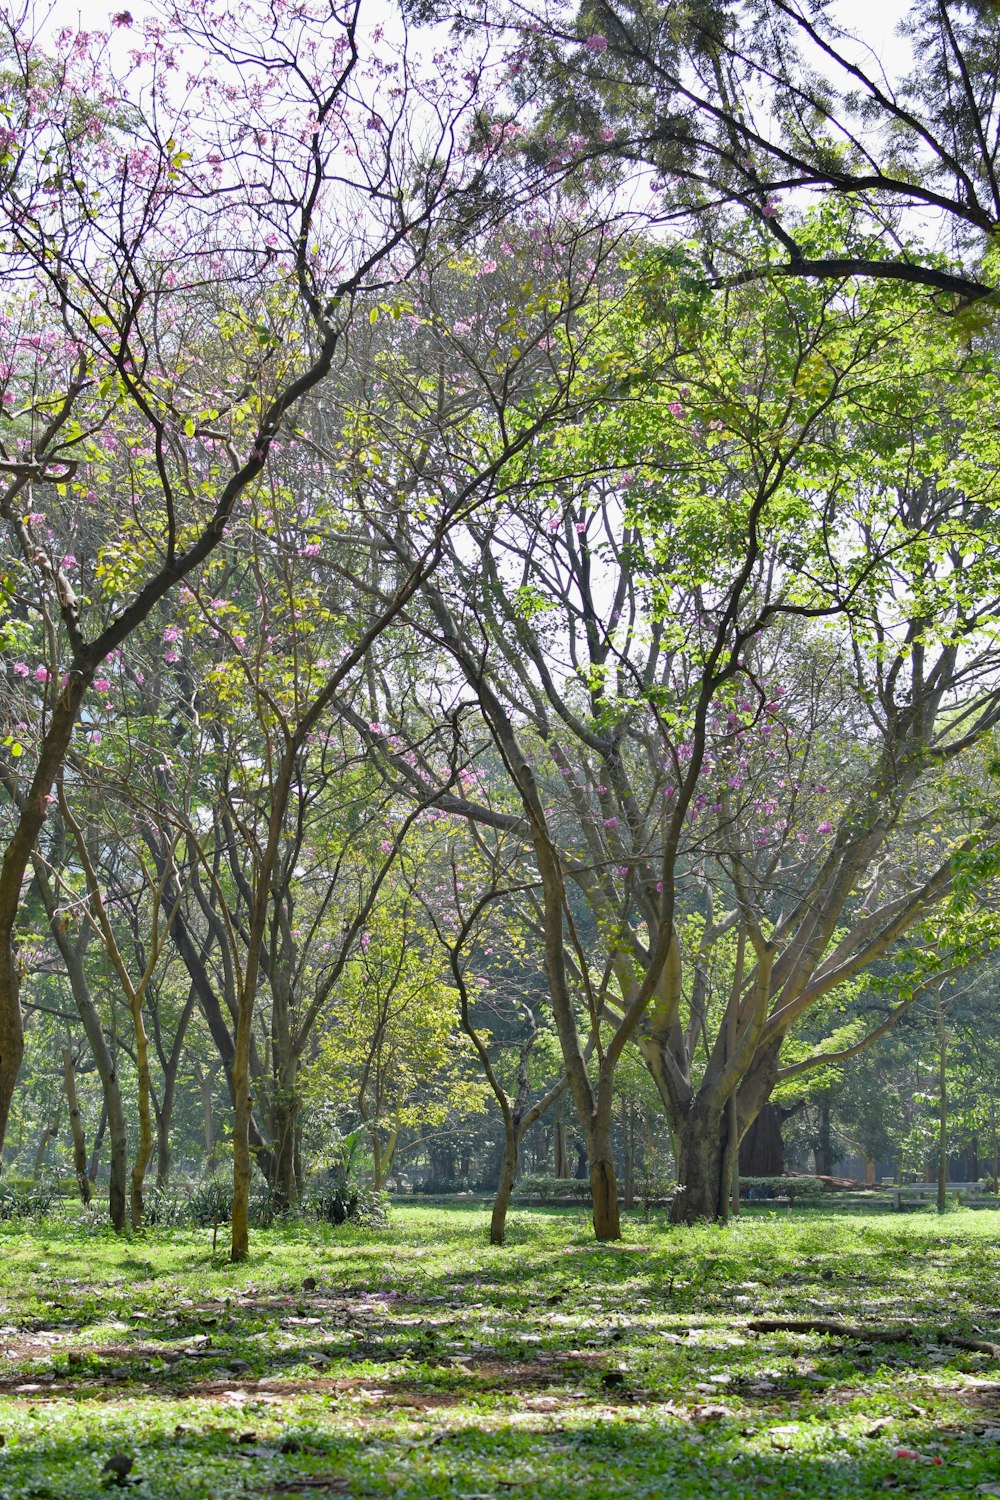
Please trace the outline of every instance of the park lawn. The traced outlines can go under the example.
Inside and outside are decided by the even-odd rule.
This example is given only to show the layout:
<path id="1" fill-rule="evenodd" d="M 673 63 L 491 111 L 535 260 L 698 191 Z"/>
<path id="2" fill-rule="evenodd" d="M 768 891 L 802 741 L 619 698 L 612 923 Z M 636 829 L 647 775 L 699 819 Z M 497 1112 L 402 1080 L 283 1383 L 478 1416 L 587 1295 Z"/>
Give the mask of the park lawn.
<path id="1" fill-rule="evenodd" d="M 392 1209 L 390 1228 L 371 1232 L 292 1223 L 253 1237 L 250 1262 L 236 1268 L 211 1255 L 211 1231 L 162 1230 L 124 1241 L 78 1215 L 0 1227 L 0 1497 L 109 1497 L 365 1496 L 476 1497 L 741 1496 L 856 1497 L 896 1492 L 933 1496 L 1000 1494 L 1000 1364 L 993 1356 L 941 1340 L 941 1335 L 1000 1343 L 1000 1212 L 964 1210 L 864 1216 L 821 1209 L 751 1213 L 729 1228 L 672 1229 L 663 1221 L 628 1221 L 621 1245 L 597 1247 L 581 1210 L 521 1211 L 512 1216 L 510 1245 L 491 1249 L 483 1206 L 410 1205 Z M 839 1319 L 872 1327 L 867 1337 L 785 1330 L 756 1333 L 747 1324 L 759 1318 Z M 880 1342 L 879 1330 L 913 1327 L 906 1342 Z"/>

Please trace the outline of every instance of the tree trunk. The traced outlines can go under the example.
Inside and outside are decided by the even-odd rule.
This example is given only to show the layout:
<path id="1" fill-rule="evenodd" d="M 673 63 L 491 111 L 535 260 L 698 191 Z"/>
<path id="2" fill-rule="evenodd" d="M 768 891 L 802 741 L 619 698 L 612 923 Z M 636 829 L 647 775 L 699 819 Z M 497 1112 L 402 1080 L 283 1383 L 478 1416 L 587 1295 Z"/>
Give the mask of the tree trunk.
<path id="1" fill-rule="evenodd" d="M 233 1198 L 231 1232 L 231 1258 L 235 1263 L 245 1260 L 249 1252 L 249 1199 L 253 1168 L 249 1137 L 252 1103 L 249 1073 L 249 1050 L 251 1015 L 249 1003 L 245 1001 L 238 1020 L 232 1078 L 235 1097 L 233 1139 Z"/>
<path id="2" fill-rule="evenodd" d="M 50 1141 L 58 1136 L 61 1124 L 61 1113 L 62 1103 L 60 1099 L 59 1105 L 51 1124 L 43 1127 L 40 1133 L 34 1160 L 34 1174 L 36 1179 L 44 1168 L 47 1149 Z"/>
<path id="3" fill-rule="evenodd" d="M 814 1161 L 816 1174 L 822 1176 L 832 1174 L 833 1150 L 831 1116 L 831 1106 L 829 1100 L 822 1100 L 819 1106 L 819 1124 L 814 1149 Z"/>
<path id="4" fill-rule="evenodd" d="M 272 1184 L 275 1208 L 278 1213 L 286 1213 L 295 1205 L 298 1195 L 298 1187 L 295 1170 L 295 1154 L 299 1101 L 296 1091 L 296 1070 L 293 1058 L 291 1064 L 284 1067 L 278 1079 L 271 1113 L 274 1161 L 274 1175 Z"/>
<path id="5" fill-rule="evenodd" d="M 866 1186 L 874 1186 L 875 1182 L 875 1170 L 876 1164 L 874 1159 L 870 1157 L 866 1157 L 864 1165 Z"/>
<path id="6" fill-rule="evenodd" d="M 211 1072 L 206 1072 L 199 1066 L 196 1078 L 200 1097 L 206 1153 L 206 1163 L 209 1174 L 215 1171 L 216 1160 L 216 1137 L 213 1107 L 213 1086 L 214 1082 Z"/>
<path id="7" fill-rule="evenodd" d="M 138 1101 L 139 1137 L 131 1174 L 130 1201 L 132 1230 L 142 1229 L 144 1217 L 144 1180 L 153 1151 L 153 1135 L 148 1041 L 142 1008 L 142 994 L 137 992 L 132 998 L 131 1009 L 135 1039 L 138 1080 Z"/>
<path id="8" fill-rule="evenodd" d="M 101 1113 L 91 1152 L 88 1168 L 88 1176 L 92 1186 L 96 1186 L 100 1165 L 100 1156 L 103 1146 L 108 1124 L 108 1115 L 106 1102 L 102 1099 L 102 1106 Z"/>
<path id="9" fill-rule="evenodd" d="M 947 1207 L 948 1157 L 948 1130 L 947 1055 L 948 1039 L 940 990 L 939 986 L 936 992 L 936 1006 L 938 1041 L 939 1127 L 937 1169 L 937 1199 L 936 1204 L 938 1213 L 943 1214 Z"/>
<path id="10" fill-rule="evenodd" d="M 634 1119 L 632 1109 L 627 1103 L 623 1102 L 621 1119 L 623 1136 L 623 1200 L 625 1209 L 631 1209 L 635 1207 L 636 1187 L 634 1140 Z"/>
<path id="11" fill-rule="evenodd" d="M 785 1171 L 785 1157 L 781 1126 L 781 1111 L 773 1104 L 768 1102 L 749 1126 L 740 1145 L 739 1156 L 739 1169 L 742 1176 L 757 1177 L 783 1176 Z"/>
<path id="12" fill-rule="evenodd" d="M 24 1052 L 23 1014 L 20 1006 L 18 962 L 9 933 L 0 932 L 0 1148 L 5 1138 L 10 1109 Z M 20 871 L 16 882 L 20 888 Z"/>
<path id="13" fill-rule="evenodd" d="M 728 1185 L 724 1175 L 728 1154 L 726 1148 L 728 1134 L 722 1109 L 709 1110 L 702 1107 L 693 1109 L 678 1123 L 675 1134 L 678 1185 L 671 1207 L 671 1222 L 677 1224 L 693 1224 L 703 1220 L 718 1219 Z"/>
<path id="14" fill-rule="evenodd" d="M 128 1171 L 128 1147 L 126 1122 L 115 1058 L 104 1031 L 97 1007 L 92 998 L 80 946 L 72 941 L 58 914 L 56 898 L 48 873 L 40 860 L 35 858 L 33 865 L 38 887 L 44 903 L 52 932 L 64 964 L 74 999 L 100 1079 L 110 1141 L 109 1188 L 109 1216 L 112 1227 L 118 1233 L 124 1232 L 126 1224 Z"/>
<path id="15" fill-rule="evenodd" d="M 156 1115 L 156 1153 L 157 1157 L 156 1178 L 156 1189 L 162 1192 L 167 1186 L 169 1178 L 171 1157 L 170 1138 L 170 1117 L 165 1109 L 161 1109 Z"/>
<path id="16" fill-rule="evenodd" d="M 515 1139 L 508 1135 L 505 1145 L 501 1165 L 499 1181 L 493 1208 L 490 1231 L 490 1243 L 494 1245 L 504 1245 L 506 1217 L 517 1175 L 518 1165 L 518 1147 Z"/>
<path id="17" fill-rule="evenodd" d="M 553 1127 L 553 1141 L 554 1177 L 561 1179 L 569 1179 L 572 1175 L 569 1158 L 566 1127 L 563 1122 L 556 1122 Z"/>
<path id="18" fill-rule="evenodd" d="M 593 1221 L 597 1241 L 613 1241 L 621 1238 L 620 1219 L 616 1172 L 611 1134 L 611 1103 L 609 1090 L 603 1088 L 597 1118 L 590 1123 L 586 1141 L 593 1206 Z"/>
<path id="19" fill-rule="evenodd" d="M 87 1156 L 84 1132 L 79 1105 L 76 1085 L 75 1064 L 71 1047 L 63 1047 L 63 1061 L 64 1081 L 72 1135 L 74 1155 L 74 1168 L 82 1203 L 88 1206 L 91 1200 L 91 1185 L 87 1167 Z"/>

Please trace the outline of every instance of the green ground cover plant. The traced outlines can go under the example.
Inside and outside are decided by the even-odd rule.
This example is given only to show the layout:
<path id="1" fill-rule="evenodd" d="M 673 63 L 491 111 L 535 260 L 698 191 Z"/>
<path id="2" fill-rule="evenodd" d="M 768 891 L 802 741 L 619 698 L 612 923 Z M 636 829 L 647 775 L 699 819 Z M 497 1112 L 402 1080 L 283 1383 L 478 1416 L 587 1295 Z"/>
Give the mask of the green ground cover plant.
<path id="1" fill-rule="evenodd" d="M 661 1215 L 627 1221 L 621 1244 L 597 1245 L 583 1209 L 518 1210 L 512 1216 L 509 1246 L 489 1248 L 487 1205 L 393 1207 L 388 1226 L 370 1230 L 286 1221 L 256 1235 L 253 1259 L 236 1267 L 211 1254 L 211 1231 L 170 1226 L 124 1241 L 79 1214 L 0 1224 L 0 1496 L 76 1500 L 118 1493 L 175 1500 L 267 1496 L 547 1497 L 666 1496 L 875 1496 L 891 1491 L 939 1497 L 1000 1493 L 1000 1289 L 997 1278 L 1000 1214 L 993 1210 L 860 1215 L 823 1208 L 751 1209 L 729 1227 L 671 1228 Z"/>

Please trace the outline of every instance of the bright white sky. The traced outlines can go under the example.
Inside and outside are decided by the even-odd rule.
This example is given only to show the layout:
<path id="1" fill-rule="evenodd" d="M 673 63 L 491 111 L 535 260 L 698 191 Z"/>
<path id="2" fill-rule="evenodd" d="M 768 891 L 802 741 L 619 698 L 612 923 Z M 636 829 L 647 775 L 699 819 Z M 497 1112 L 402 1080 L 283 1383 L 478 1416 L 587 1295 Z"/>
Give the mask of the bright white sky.
<path id="1" fill-rule="evenodd" d="M 906 8 L 905 0 L 837 0 L 832 12 L 885 62 L 890 72 L 906 62 L 907 50 L 894 34 L 897 21 Z M 44 29 L 57 29 L 68 25 L 83 29 L 107 29 L 111 14 L 127 8 L 138 17 L 150 10 L 148 0 L 122 0 L 118 3 L 110 3 L 106 0 L 52 0 L 49 23 Z M 394 6 L 386 0 L 363 0 L 362 27 L 367 30 L 386 23 L 394 12 Z M 44 13 L 44 6 L 39 6 L 39 18 Z"/>

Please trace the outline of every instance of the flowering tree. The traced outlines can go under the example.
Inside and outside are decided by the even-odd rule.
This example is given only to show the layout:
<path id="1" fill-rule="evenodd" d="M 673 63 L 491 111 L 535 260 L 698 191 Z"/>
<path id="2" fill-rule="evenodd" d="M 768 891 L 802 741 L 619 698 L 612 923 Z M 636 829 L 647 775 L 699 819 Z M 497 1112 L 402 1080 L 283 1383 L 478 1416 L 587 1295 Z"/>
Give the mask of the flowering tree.
<path id="1" fill-rule="evenodd" d="M 302 398 L 328 380 L 348 332 L 425 260 L 432 225 L 467 232 L 491 206 L 483 191 L 494 146 L 471 138 L 481 72 L 474 50 L 420 64 L 405 46 L 394 50 L 377 35 L 363 52 L 356 4 L 220 9 L 200 5 L 167 10 L 140 29 L 123 10 L 108 33 L 63 30 L 46 51 L 32 32 L 30 12 L 5 13 L 0 44 L 0 256 L 5 354 L 0 376 L 0 516 L 4 527 L 9 811 L 0 878 L 0 1132 L 2 1136 L 24 1047 L 15 936 L 21 887 L 81 710 L 101 709 L 100 666 L 123 648 L 171 590 L 205 561 L 262 482 Z"/>
<path id="2" fill-rule="evenodd" d="M 624 377 L 598 419 L 565 428 L 542 458 L 552 500 L 526 499 L 470 523 L 468 545 L 452 544 L 447 575 L 427 584 L 421 629 L 449 650 L 496 744 L 521 807 L 506 814 L 454 789 L 439 802 L 446 812 L 522 831 L 536 859 L 549 990 L 577 1109 L 588 1140 L 597 1234 L 619 1233 L 611 1131 L 614 1071 L 625 1046 L 635 1040 L 656 1082 L 675 1139 L 681 1188 L 673 1212 L 683 1220 L 720 1213 L 737 1143 L 779 1079 L 782 1043 L 806 1014 L 917 928 L 950 891 L 962 859 L 990 858 L 989 817 L 956 816 L 951 841 L 914 838 L 935 797 L 954 794 L 953 768 L 1000 715 L 993 631 L 1000 561 L 985 524 L 976 449 L 992 441 L 976 416 L 996 377 L 989 360 L 968 359 L 944 382 L 933 354 L 933 328 L 895 287 L 776 290 L 756 300 L 703 308 L 670 258 L 651 252 L 619 307 L 606 358 Z M 729 989 L 712 1018 L 698 958 L 727 935 L 733 943 Z M 684 953 L 679 921 L 698 912 L 703 936 Z M 598 958 L 581 939 L 579 899 L 593 914 Z M 432 767 L 397 759 L 397 770 L 424 790 Z"/>

